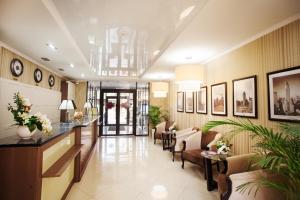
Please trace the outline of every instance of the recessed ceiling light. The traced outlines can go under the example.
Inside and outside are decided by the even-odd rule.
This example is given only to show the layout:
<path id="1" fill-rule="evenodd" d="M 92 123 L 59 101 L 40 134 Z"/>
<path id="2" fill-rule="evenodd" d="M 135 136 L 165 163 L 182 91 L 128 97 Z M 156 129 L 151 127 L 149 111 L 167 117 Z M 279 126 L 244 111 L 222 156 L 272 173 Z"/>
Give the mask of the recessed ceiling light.
<path id="1" fill-rule="evenodd" d="M 188 16 L 193 10 L 195 8 L 194 4 L 193 6 L 191 6 L 182 11 L 179 18 L 181 20 Z"/>
<path id="2" fill-rule="evenodd" d="M 159 54 L 160 52 L 160 50 L 157 50 L 153 52 L 154 57 L 155 56 Z"/>
<path id="3" fill-rule="evenodd" d="M 72 68 L 74 68 L 74 64 L 71 63 L 70 66 Z"/>
<path id="4" fill-rule="evenodd" d="M 50 61 L 50 59 L 46 57 L 42 57 L 40 58 L 44 61 Z"/>
<path id="5" fill-rule="evenodd" d="M 194 57 L 190 56 L 186 56 L 185 58 L 186 60 L 190 60 Z"/>
<path id="6" fill-rule="evenodd" d="M 53 44 L 50 43 L 45 44 L 52 50 L 54 51 L 57 50 L 57 46 L 56 48 Z"/>
<path id="7" fill-rule="evenodd" d="M 62 68 L 58 68 L 59 71 L 64 71 L 64 69 Z"/>
<path id="8" fill-rule="evenodd" d="M 81 77 L 84 77 L 85 76 L 84 73 L 81 73 Z"/>
<path id="9" fill-rule="evenodd" d="M 89 35 L 88 38 L 89 44 L 95 44 L 95 36 L 91 35 Z"/>

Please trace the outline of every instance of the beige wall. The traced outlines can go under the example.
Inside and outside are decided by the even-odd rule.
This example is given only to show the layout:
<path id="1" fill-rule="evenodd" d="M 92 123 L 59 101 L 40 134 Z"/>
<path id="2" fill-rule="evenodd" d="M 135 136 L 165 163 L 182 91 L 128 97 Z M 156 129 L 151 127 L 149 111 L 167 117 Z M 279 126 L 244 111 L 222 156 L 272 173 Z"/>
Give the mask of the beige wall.
<path id="1" fill-rule="evenodd" d="M 82 82 L 80 83 L 75 85 L 75 103 L 77 107 L 77 111 L 84 111 L 84 108 L 83 107 L 86 101 L 87 86 L 87 82 Z"/>
<path id="2" fill-rule="evenodd" d="M 35 83 L 33 73 L 37 65 L 18 55 L 0 46 L 0 111 L 2 115 L 0 118 L 0 138 L 9 136 L 15 134 L 15 126 L 10 126 L 14 123 L 12 114 L 7 110 L 7 104 L 13 102 L 13 93 L 20 92 L 23 96 L 28 97 L 33 105 L 32 108 L 32 113 L 40 112 L 47 115 L 52 122 L 52 123 L 59 122 L 59 112 L 58 108 L 60 104 L 61 97 L 60 86 L 61 79 L 57 76 L 53 74 L 56 80 L 55 84 L 53 88 L 49 88 L 48 81 L 48 77 L 50 74 L 50 72 L 40 67 L 43 73 L 43 80 L 37 86 Z M 18 58 L 23 62 L 24 68 L 24 72 L 20 77 L 16 78 L 11 75 L 10 68 L 10 63 L 13 58 Z"/>
<path id="3" fill-rule="evenodd" d="M 168 99 L 169 101 L 169 93 L 167 97 L 163 98 L 158 98 L 154 97 L 151 85 L 153 84 L 150 84 L 150 105 L 157 106 L 158 106 L 162 109 L 160 110 L 169 110 Z"/>
<path id="4" fill-rule="evenodd" d="M 0 58 L 1 65 L 0 70 L 0 77 L 7 79 L 16 81 L 44 88 L 60 91 L 61 82 L 61 78 L 54 74 L 42 68 L 26 59 L 3 47 L 0 47 Z M 17 58 L 21 60 L 23 64 L 24 68 L 23 74 L 19 77 L 15 77 L 11 74 L 10 69 L 10 63 L 13 58 Z M 37 67 L 38 68 L 42 71 L 43 75 L 43 78 L 41 82 L 37 84 L 34 80 L 34 71 Z M 49 86 L 48 82 L 48 78 L 51 73 L 55 78 L 55 84 L 51 89 Z"/>
<path id="5" fill-rule="evenodd" d="M 297 20 L 248 44 L 234 51 L 208 63 L 205 66 L 205 74 L 204 85 L 208 86 L 208 115 L 182 113 L 176 112 L 176 95 L 177 87 L 173 81 L 170 87 L 170 96 L 169 101 L 171 118 L 175 119 L 180 129 L 182 128 L 194 126 L 201 126 L 210 120 L 222 120 L 228 118 L 234 118 L 232 112 L 232 80 L 253 75 L 257 75 L 258 105 L 258 118 L 251 121 L 258 123 L 271 128 L 276 128 L 277 124 L 276 122 L 268 120 L 268 112 L 267 83 L 266 74 L 269 72 L 287 68 L 300 65 L 300 20 Z M 211 116 L 211 91 L 210 85 L 222 82 L 227 82 L 228 110 L 228 117 Z M 246 153 L 252 150 L 251 147 L 254 143 L 254 141 L 250 140 L 247 134 L 244 134 L 234 137 L 232 141 L 234 146 L 234 153 L 239 154 Z M 223 128 L 218 131 L 226 132 L 227 128 Z"/>

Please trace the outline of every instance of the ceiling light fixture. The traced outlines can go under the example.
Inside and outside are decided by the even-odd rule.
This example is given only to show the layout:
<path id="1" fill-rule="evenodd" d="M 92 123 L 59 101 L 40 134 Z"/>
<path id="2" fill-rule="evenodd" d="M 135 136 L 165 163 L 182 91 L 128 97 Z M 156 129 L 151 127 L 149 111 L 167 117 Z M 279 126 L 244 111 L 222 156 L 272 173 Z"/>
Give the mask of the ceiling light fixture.
<path id="1" fill-rule="evenodd" d="M 195 5 L 191 6 L 182 11 L 179 18 L 181 20 L 185 18 L 189 15 L 190 15 L 190 13 L 194 10 L 195 6 L 193 6 Z"/>
<path id="2" fill-rule="evenodd" d="M 157 50 L 153 52 L 154 57 L 155 56 L 159 54 L 160 52 L 160 50 Z"/>
<path id="3" fill-rule="evenodd" d="M 81 73 L 81 77 L 84 77 L 85 76 L 84 73 Z"/>
<path id="4" fill-rule="evenodd" d="M 185 58 L 186 60 L 190 60 L 194 57 L 190 56 L 186 56 Z"/>
<path id="5" fill-rule="evenodd" d="M 74 68 L 74 64 L 71 63 L 70 66 L 72 68 Z"/>
<path id="6" fill-rule="evenodd" d="M 45 44 L 52 50 L 54 51 L 57 50 L 57 46 L 56 48 L 53 44 L 50 43 Z"/>
<path id="7" fill-rule="evenodd" d="M 167 97 L 168 92 L 169 88 L 169 84 L 166 82 L 152 82 L 151 85 L 151 89 L 154 97 L 157 98 L 163 98 Z"/>
<path id="8" fill-rule="evenodd" d="M 200 88 L 204 78 L 204 70 L 203 66 L 195 65 L 185 65 L 181 66 L 177 66 L 175 70 L 176 82 L 178 85 L 178 91 L 199 91 Z"/>

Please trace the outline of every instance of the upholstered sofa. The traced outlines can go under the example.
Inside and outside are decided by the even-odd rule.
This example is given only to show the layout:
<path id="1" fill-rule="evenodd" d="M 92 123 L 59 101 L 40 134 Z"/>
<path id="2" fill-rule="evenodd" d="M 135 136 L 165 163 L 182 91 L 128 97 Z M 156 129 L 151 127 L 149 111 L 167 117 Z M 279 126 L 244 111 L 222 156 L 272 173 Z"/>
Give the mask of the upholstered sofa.
<path id="1" fill-rule="evenodd" d="M 207 150 L 217 142 L 222 136 L 222 134 L 215 131 L 208 131 L 207 133 L 203 133 L 199 131 L 194 134 L 190 136 L 183 141 L 183 149 L 181 154 L 182 164 L 182 168 L 184 168 L 184 163 L 186 160 L 198 165 L 204 168 L 204 159 L 201 155 L 201 152 Z"/>
<path id="2" fill-rule="evenodd" d="M 154 144 L 156 144 L 156 140 L 159 139 L 157 140 L 162 140 L 162 133 L 165 131 L 170 131 L 174 129 L 176 124 L 174 121 L 166 121 L 164 122 L 159 123 L 161 124 L 156 125 L 154 133 Z"/>
<path id="3" fill-rule="evenodd" d="M 173 134 L 172 139 L 171 151 L 172 153 L 173 159 L 172 159 L 174 163 L 175 153 L 181 153 L 183 149 L 183 142 L 186 138 L 195 133 L 200 129 L 196 127 L 193 128 L 188 128 L 177 131 Z"/>

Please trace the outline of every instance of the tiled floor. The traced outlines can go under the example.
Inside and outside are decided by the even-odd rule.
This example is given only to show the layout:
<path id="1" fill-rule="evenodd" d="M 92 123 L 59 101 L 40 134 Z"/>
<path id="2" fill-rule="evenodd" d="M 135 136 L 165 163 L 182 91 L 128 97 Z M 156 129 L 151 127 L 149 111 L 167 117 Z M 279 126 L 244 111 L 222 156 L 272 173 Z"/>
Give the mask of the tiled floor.
<path id="1" fill-rule="evenodd" d="M 69 200 L 138 200 L 159 199 L 182 200 L 205 200 L 218 199 L 218 195 L 216 191 L 212 192 L 208 192 L 206 188 L 206 183 L 198 167 L 187 162 L 185 169 L 181 169 L 181 163 L 178 158 L 173 164 L 170 152 L 163 151 L 160 144 L 154 145 L 151 139 L 147 137 L 108 137 L 106 138 L 101 138 L 92 156 L 81 182 L 74 184 L 67 198 Z"/>

